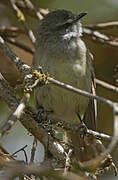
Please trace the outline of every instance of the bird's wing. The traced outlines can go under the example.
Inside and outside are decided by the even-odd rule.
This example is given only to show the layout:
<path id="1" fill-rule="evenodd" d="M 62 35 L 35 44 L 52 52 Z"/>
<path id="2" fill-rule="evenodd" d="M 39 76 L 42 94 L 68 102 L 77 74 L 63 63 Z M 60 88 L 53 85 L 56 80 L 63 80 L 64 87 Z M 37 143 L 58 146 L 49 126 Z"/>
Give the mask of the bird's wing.
<path id="1" fill-rule="evenodd" d="M 97 103 L 95 99 L 90 99 L 88 105 L 86 112 L 84 116 L 84 121 L 86 125 L 89 129 L 96 130 L 96 126 L 97 112 Z M 89 51 L 90 50 L 87 50 L 87 54 L 86 52 L 88 66 L 86 67 L 89 67 L 91 72 L 92 84 L 91 92 L 94 96 L 95 94 L 95 84 L 94 80 L 95 74 L 94 76 L 94 71 L 92 63 L 93 58 Z"/>

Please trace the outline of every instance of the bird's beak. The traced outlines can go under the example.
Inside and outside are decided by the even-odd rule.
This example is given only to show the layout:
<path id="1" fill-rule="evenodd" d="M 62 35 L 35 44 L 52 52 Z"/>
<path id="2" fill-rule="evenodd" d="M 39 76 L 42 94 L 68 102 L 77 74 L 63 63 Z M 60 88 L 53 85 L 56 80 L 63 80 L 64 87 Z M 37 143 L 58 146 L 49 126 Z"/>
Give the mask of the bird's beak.
<path id="1" fill-rule="evenodd" d="M 83 12 L 77 15 L 77 20 L 78 20 L 85 16 L 86 14 L 87 16 L 87 12 Z"/>
<path id="2" fill-rule="evenodd" d="M 88 14 L 86 13 L 88 12 L 83 12 L 79 14 L 78 14 L 74 20 L 73 23 L 74 21 L 74 23 L 78 21 L 83 17 Z"/>

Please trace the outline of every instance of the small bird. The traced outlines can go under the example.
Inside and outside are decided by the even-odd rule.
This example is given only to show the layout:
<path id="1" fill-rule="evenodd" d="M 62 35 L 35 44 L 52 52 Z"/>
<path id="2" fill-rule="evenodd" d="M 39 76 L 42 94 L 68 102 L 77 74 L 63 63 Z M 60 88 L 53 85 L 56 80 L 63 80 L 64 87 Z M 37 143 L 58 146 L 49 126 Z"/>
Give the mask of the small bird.
<path id="1" fill-rule="evenodd" d="M 34 67 L 42 66 L 44 73 L 49 72 L 50 76 L 60 81 L 80 89 L 95 94 L 94 81 L 94 72 L 92 64 L 92 56 L 89 51 L 84 42 L 81 38 L 82 36 L 82 26 L 79 20 L 87 14 L 85 13 L 75 14 L 67 10 L 56 10 L 47 14 L 40 22 L 37 33 L 37 45 L 36 50 L 33 61 Z M 37 110 L 42 107 L 46 110 L 51 112 L 51 117 L 63 120 L 69 122 L 78 126 L 81 125 L 81 121 L 84 122 L 87 127 L 93 130 L 96 130 L 96 104 L 95 100 L 87 98 L 81 95 L 76 94 L 60 87 L 55 86 L 52 84 L 48 84 L 42 87 L 37 87 L 35 90 L 35 102 Z M 90 160 L 94 158 L 102 152 L 103 152 L 104 148 L 101 142 L 100 142 L 94 138 L 87 137 L 81 138 L 79 133 L 75 132 L 65 131 L 64 140 L 67 143 L 71 143 L 75 147 L 74 151 L 76 159 L 82 162 Z"/>

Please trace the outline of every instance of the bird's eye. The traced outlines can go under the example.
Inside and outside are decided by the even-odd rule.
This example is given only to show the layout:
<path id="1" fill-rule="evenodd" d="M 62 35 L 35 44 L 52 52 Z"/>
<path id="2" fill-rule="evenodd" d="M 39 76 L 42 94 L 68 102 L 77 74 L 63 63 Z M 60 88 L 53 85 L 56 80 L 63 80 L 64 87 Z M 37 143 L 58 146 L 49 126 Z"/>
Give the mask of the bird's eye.
<path id="1" fill-rule="evenodd" d="M 70 26 L 72 24 L 73 20 L 72 19 L 68 19 L 68 20 L 62 23 L 59 23 L 55 26 L 58 28 L 64 28 L 62 27 L 66 28 Z"/>

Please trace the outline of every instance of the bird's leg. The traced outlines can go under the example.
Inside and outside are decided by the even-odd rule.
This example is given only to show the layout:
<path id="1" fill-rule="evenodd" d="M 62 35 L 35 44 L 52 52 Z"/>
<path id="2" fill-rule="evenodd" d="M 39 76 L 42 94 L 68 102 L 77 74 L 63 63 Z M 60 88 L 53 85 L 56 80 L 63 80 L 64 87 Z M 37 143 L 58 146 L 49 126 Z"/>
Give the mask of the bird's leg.
<path id="1" fill-rule="evenodd" d="M 77 131 L 78 129 L 80 133 L 80 137 L 83 138 L 86 136 L 87 132 L 87 127 L 84 122 L 79 113 L 77 113 L 77 115 L 80 121 L 80 125 L 77 127 Z"/>
<path id="2" fill-rule="evenodd" d="M 48 133 L 49 134 L 52 136 L 53 136 L 52 124 L 50 118 L 49 119 L 48 115 L 53 112 L 51 111 L 49 111 L 45 110 L 41 105 L 38 110 L 37 117 L 36 115 L 36 120 L 39 124 L 40 122 L 40 124 Z"/>
<path id="3" fill-rule="evenodd" d="M 47 113 L 45 109 L 44 111 L 44 109 L 41 105 L 38 109 L 37 115 L 35 120 L 39 123 L 43 123 L 41 122 L 47 118 Z M 42 119 L 43 119 L 43 120 L 42 121 Z"/>
<path id="4" fill-rule="evenodd" d="M 49 135 L 50 135 L 54 138 L 54 131 L 52 127 L 52 124 L 49 118 L 48 117 L 49 114 L 53 112 L 51 111 L 49 111 L 45 110 L 41 105 L 38 110 L 38 111 L 37 115 L 35 119 L 37 122 L 38 124 L 39 122 L 41 126 L 47 131 L 48 135 Z M 48 139 L 46 149 L 46 154 L 45 152 L 46 156 L 45 158 L 48 159 L 46 158 L 51 158 L 52 156 L 52 155 L 48 149 L 49 143 L 49 136 L 48 137 Z"/>

